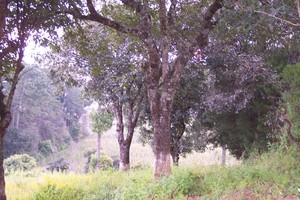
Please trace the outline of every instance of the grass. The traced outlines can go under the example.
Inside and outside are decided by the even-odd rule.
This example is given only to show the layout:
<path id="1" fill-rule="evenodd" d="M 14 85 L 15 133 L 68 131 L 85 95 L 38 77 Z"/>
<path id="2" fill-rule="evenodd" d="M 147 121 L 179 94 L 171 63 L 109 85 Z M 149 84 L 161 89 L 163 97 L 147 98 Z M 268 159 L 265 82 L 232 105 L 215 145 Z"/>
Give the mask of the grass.
<path id="1" fill-rule="evenodd" d="M 198 196 L 204 199 L 244 199 L 243 197 L 235 198 L 239 191 L 248 191 L 247 195 L 252 195 L 260 199 L 277 199 L 289 196 L 295 199 L 300 197 L 300 160 L 299 162 L 300 153 L 294 149 L 287 150 L 275 148 L 262 156 L 252 156 L 249 160 L 242 164 L 233 167 L 209 166 L 179 167 L 173 168 L 173 174 L 169 177 L 165 177 L 157 181 L 152 181 L 152 172 L 151 168 L 145 169 L 137 169 L 126 172 L 122 172 L 110 170 L 87 174 L 77 174 L 73 173 L 65 174 L 56 173 L 52 174 L 48 174 L 41 171 L 37 171 L 25 174 L 16 174 L 6 177 L 8 199 L 53 200 L 60 199 L 85 200 L 114 199 L 118 200 L 153 199 L 159 200 L 172 199 L 186 199 L 191 196 Z"/>
<path id="2" fill-rule="evenodd" d="M 54 153 L 50 157 L 38 163 L 40 167 L 46 166 L 46 164 L 51 162 L 60 158 L 65 158 L 66 161 L 70 163 L 72 171 L 78 173 L 83 172 L 84 167 L 86 162 L 86 158 L 84 158 L 84 152 L 96 148 L 96 134 L 92 134 L 76 142 L 72 141 L 69 147 L 59 152 Z M 217 148 L 215 149 L 211 148 L 203 153 L 193 152 L 192 154 L 188 154 L 185 158 L 180 158 L 179 162 L 180 166 L 187 167 L 196 166 L 217 165 L 221 163 L 221 148 Z M 130 157 L 132 167 L 145 166 L 152 167 L 154 158 L 151 147 L 149 145 L 145 145 L 145 146 L 138 142 L 139 132 L 138 129 L 134 136 L 130 151 L 131 152 Z M 119 157 L 119 148 L 115 128 L 113 127 L 102 135 L 101 142 L 102 148 L 106 154 L 115 159 Z M 236 165 L 241 163 L 228 153 L 227 152 L 226 162 L 228 166 Z"/>

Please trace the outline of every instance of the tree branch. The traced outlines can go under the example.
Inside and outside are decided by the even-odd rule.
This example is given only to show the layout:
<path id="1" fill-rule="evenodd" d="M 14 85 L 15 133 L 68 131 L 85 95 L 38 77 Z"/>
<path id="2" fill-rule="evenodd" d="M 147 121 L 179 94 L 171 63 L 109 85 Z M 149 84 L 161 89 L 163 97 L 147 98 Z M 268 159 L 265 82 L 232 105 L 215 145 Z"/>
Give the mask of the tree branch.
<path id="1" fill-rule="evenodd" d="M 290 21 L 283 19 L 279 17 L 276 17 L 276 16 L 263 11 L 255 10 L 253 11 L 256 13 L 260 13 L 268 16 L 281 21 L 291 25 L 294 26 L 299 27 L 300 25 L 300 23 L 294 23 Z M 299 16 L 300 18 L 300 8 L 298 8 Z M 298 2 L 299 4 L 299 1 Z"/>
<path id="2" fill-rule="evenodd" d="M 209 6 L 203 15 L 203 19 L 204 19 L 202 26 L 202 30 L 200 30 L 198 35 L 197 35 L 195 39 L 195 43 L 191 46 L 195 49 L 190 49 L 191 51 L 195 51 L 206 46 L 208 41 L 208 35 L 209 33 L 212 29 L 213 28 L 211 20 L 213 19 L 213 17 L 217 11 L 223 7 L 223 0 L 215 0 L 214 3 Z"/>
<path id="3" fill-rule="evenodd" d="M 282 109 L 282 118 L 286 123 L 287 125 L 286 130 L 289 138 L 291 142 L 295 144 L 298 148 L 300 151 L 300 139 L 295 137 L 291 132 L 292 123 L 291 122 L 288 118 L 287 114 L 285 109 Z"/>
<path id="4" fill-rule="evenodd" d="M 73 15 L 74 17 L 82 20 L 86 20 L 98 22 L 104 25 L 114 29 L 119 32 L 128 34 L 129 33 L 135 35 L 137 35 L 139 30 L 137 27 L 128 27 L 120 23 L 105 17 L 98 13 L 95 8 L 92 2 L 92 0 L 86 0 L 88 9 L 90 13 L 91 14 L 85 15 L 84 16 L 74 4 L 72 4 L 74 10 L 65 11 L 65 13 Z"/>

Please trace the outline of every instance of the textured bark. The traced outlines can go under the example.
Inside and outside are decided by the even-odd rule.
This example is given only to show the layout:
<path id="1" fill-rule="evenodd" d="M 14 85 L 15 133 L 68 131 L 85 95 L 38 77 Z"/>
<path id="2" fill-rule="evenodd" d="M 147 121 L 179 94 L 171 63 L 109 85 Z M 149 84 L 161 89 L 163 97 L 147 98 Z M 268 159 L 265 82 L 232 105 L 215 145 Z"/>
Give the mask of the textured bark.
<path id="1" fill-rule="evenodd" d="M 126 143 L 122 143 L 124 144 L 119 144 L 120 152 L 120 166 L 119 166 L 121 171 L 126 171 L 130 169 L 130 146 L 129 142 L 128 144 Z"/>
<path id="2" fill-rule="evenodd" d="M 3 168 L 3 143 L 5 132 L 6 130 L 2 128 L 0 128 L 0 199 L 2 200 L 6 200 L 5 185 L 4 166 Z"/>

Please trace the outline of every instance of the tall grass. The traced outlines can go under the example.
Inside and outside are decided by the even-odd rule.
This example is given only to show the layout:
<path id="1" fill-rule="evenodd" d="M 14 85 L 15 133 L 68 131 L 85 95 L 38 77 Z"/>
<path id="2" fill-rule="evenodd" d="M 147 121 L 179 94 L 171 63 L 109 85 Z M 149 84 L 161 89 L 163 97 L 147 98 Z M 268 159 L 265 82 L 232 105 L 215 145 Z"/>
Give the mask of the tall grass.
<path id="1" fill-rule="evenodd" d="M 296 149 L 290 148 L 288 151 L 282 148 L 274 147 L 269 152 L 260 156 L 254 155 L 247 161 L 240 165 L 232 167 L 210 166 L 211 167 L 199 166 L 190 168 L 182 167 L 173 168 L 173 174 L 169 177 L 165 177 L 157 181 L 152 181 L 152 171 L 150 168 L 133 170 L 126 172 L 112 171 L 101 171 L 89 174 L 73 174 L 75 173 L 63 174 L 58 173 L 50 174 L 36 172 L 34 176 L 32 174 L 28 177 L 12 175 L 7 177 L 7 191 L 8 199 L 53 200 L 59 199 L 86 200 L 117 199 L 115 200 L 155 199 L 159 200 L 172 199 L 186 199 L 190 196 L 198 196 L 204 199 L 222 199 L 233 194 L 237 191 L 249 190 L 259 199 L 277 199 L 289 195 L 300 198 L 300 194 L 298 190 L 300 189 L 300 154 Z"/>

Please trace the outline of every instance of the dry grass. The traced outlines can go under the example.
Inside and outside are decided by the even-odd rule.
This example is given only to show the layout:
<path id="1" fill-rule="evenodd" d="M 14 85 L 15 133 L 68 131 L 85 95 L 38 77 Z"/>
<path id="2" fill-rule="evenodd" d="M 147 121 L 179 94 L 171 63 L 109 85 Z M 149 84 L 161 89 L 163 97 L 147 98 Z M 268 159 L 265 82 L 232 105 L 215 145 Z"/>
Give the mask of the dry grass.
<path id="1" fill-rule="evenodd" d="M 96 134 L 92 134 L 82 139 L 78 142 L 71 142 L 71 145 L 66 149 L 57 153 L 53 154 L 50 158 L 43 162 L 41 162 L 41 165 L 45 165 L 45 163 L 61 158 L 64 158 L 70 163 L 72 171 L 77 172 L 82 172 L 85 166 L 86 158 L 84 158 L 84 154 L 87 150 L 91 150 L 96 148 Z M 193 152 L 192 154 L 188 154 L 185 158 L 180 158 L 179 162 L 180 166 L 189 167 L 200 165 L 204 166 L 209 165 L 217 165 L 221 163 L 221 148 L 215 149 L 209 149 L 203 153 Z M 148 145 L 143 146 L 142 144 L 138 142 L 138 131 L 136 131 L 132 144 L 131 149 L 131 167 L 140 166 L 152 166 L 154 159 L 151 147 Z M 119 158 L 119 148 L 117 140 L 116 132 L 114 126 L 111 129 L 103 134 L 101 140 L 101 145 L 104 152 L 115 159 Z M 227 165 L 235 165 L 240 162 L 235 159 L 231 155 L 227 154 L 226 161 Z"/>

